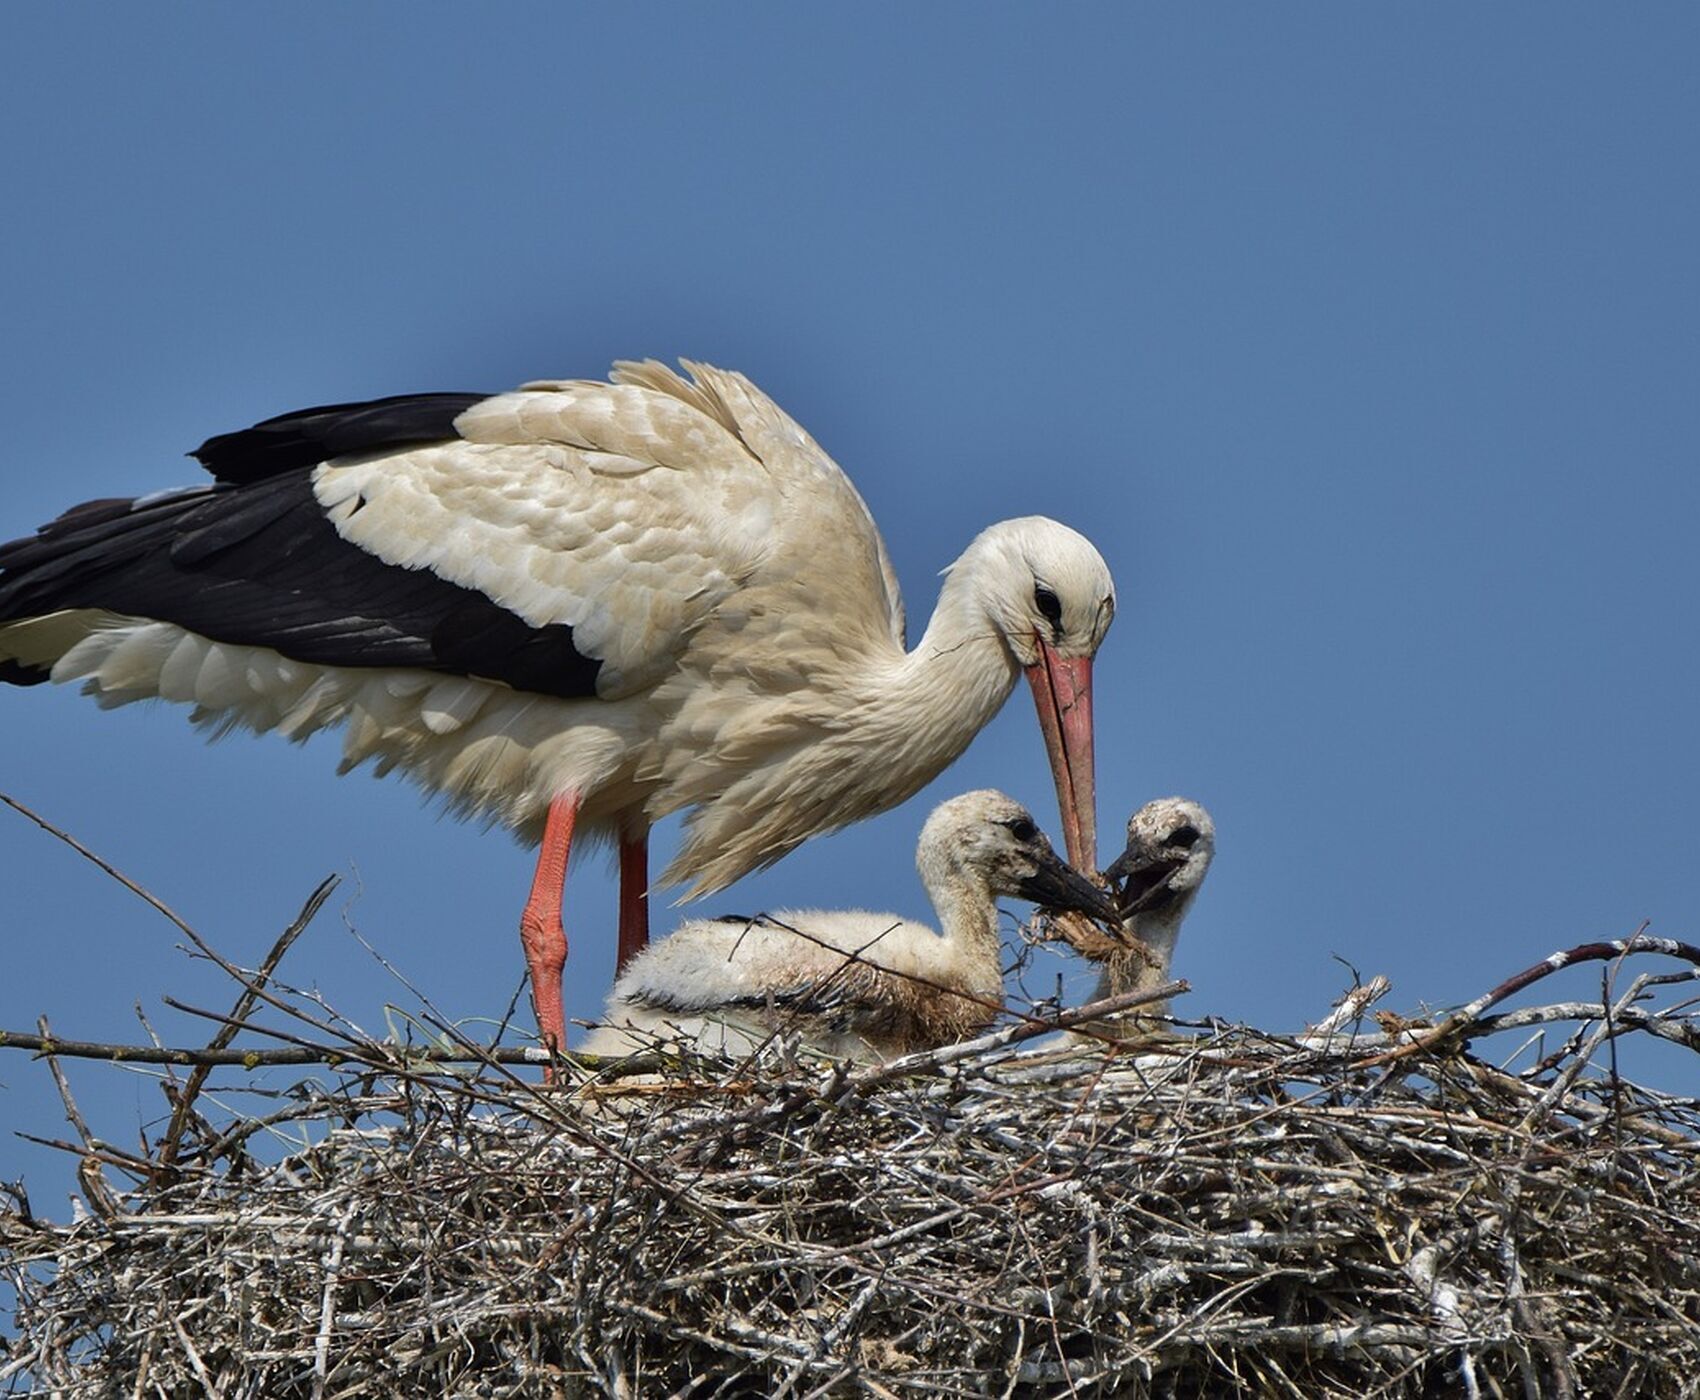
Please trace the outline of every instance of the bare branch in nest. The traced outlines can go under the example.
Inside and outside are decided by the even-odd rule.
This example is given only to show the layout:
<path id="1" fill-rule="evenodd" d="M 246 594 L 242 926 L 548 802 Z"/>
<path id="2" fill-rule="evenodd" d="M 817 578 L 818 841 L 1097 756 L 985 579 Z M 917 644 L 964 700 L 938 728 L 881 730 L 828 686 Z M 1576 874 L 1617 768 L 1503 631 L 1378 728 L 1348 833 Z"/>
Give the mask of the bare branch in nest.
<path id="1" fill-rule="evenodd" d="M 432 1046 L 401 1046 L 378 1042 L 301 1043 L 279 1048 L 232 1048 L 228 1044 L 194 1048 L 72 1040 L 46 1033 L 0 1031 L 0 1047 L 32 1051 L 44 1056 L 99 1060 L 121 1063 L 253 1069 L 284 1066 L 327 1065 L 361 1065 L 392 1072 L 415 1068 L 472 1065 L 541 1065 L 551 1063 L 550 1051 L 537 1047 L 491 1046 L 470 1051 Z M 1184 980 L 1154 990 L 1113 997 L 1046 1017 L 1025 1016 L 1015 1024 L 970 1042 L 913 1055 L 871 1071 L 883 1079 L 935 1070 L 968 1055 L 1015 1044 L 1188 990 Z M 598 1071 L 614 1068 L 641 1073 L 681 1062 L 678 1054 L 647 1053 L 637 1056 L 599 1056 L 568 1053 L 559 1059 L 566 1066 Z M 242 1030 L 272 1035 L 261 1026 L 222 1017 L 231 1036 Z"/>
<path id="2" fill-rule="evenodd" d="M 308 925 L 339 882 L 333 875 L 322 881 L 310 896 L 297 916 L 277 939 L 252 980 L 243 979 L 244 989 L 227 1022 L 212 1038 L 205 1050 L 215 1053 L 228 1047 L 253 1011 L 266 984 L 291 946 Z M 169 1173 L 175 1164 L 179 1145 L 195 1100 L 205 1083 L 212 1065 L 198 1062 L 183 1088 L 176 1092 L 171 1121 L 160 1147 L 159 1164 L 161 1171 Z"/>
<path id="3" fill-rule="evenodd" d="M 1375 1067 L 1446 1042 L 1478 1019 L 1489 1008 L 1551 974 L 1582 962 L 1618 959 L 1640 953 L 1653 953 L 1679 958 L 1700 969 L 1700 947 L 1639 932 L 1627 939 L 1588 943 L 1557 952 L 1509 978 L 1446 1018 L 1441 1024 L 1411 1037 L 1405 1044 L 1359 1063 L 1356 1068 Z"/>
<path id="4" fill-rule="evenodd" d="M 1330 1014 L 1308 1029 L 1302 1039 L 1329 1041 L 1360 1020 L 1366 1013 L 1369 1007 L 1387 995 L 1391 988 L 1391 982 L 1385 976 L 1377 975 L 1366 982 L 1355 986 L 1339 999 Z"/>
<path id="5" fill-rule="evenodd" d="M 257 1069 L 266 1067 L 320 1065 L 335 1067 L 352 1064 L 387 1070 L 405 1069 L 408 1065 L 547 1064 L 550 1053 L 537 1047 L 492 1047 L 479 1055 L 427 1046 L 414 1047 L 320 1043 L 271 1048 L 157 1046 L 75 1040 L 49 1035 L 0 1030 L 0 1049 L 31 1050 L 43 1056 L 110 1061 L 114 1063 L 168 1065 L 184 1067 Z M 238 1030 L 262 1030 L 249 1024 L 238 1024 Z"/>

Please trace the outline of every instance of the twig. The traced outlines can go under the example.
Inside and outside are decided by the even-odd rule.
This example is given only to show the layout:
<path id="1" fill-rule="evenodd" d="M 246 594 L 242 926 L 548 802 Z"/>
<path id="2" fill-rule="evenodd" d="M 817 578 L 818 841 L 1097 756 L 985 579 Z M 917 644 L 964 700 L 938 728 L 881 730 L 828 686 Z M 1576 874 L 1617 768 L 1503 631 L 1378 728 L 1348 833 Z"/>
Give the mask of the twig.
<path id="1" fill-rule="evenodd" d="M 195 1374 L 209 1400 L 222 1400 L 222 1392 L 210 1376 L 200 1355 L 183 1325 L 180 1317 L 173 1315 L 170 1319 L 170 1323 L 186 1353 Z"/>
<path id="2" fill-rule="evenodd" d="M 233 1008 L 228 1021 L 213 1037 L 206 1049 L 214 1053 L 227 1047 L 239 1032 L 253 1010 L 262 989 L 292 945 L 308 925 L 339 882 L 334 874 L 322 881 L 309 897 L 294 920 L 283 930 Z M 212 1068 L 209 1064 L 197 1063 L 182 1089 L 176 1093 L 171 1120 L 159 1150 L 159 1170 L 168 1175 L 176 1162 L 184 1130 L 195 1099 L 201 1091 Z"/>
<path id="3" fill-rule="evenodd" d="M 265 1049 L 154 1046 L 69 1040 L 53 1036 L 0 1030 L 0 1049 L 29 1050 L 44 1055 L 128 1063 L 255 1069 L 268 1066 L 337 1065 L 354 1062 L 385 1070 L 403 1069 L 410 1063 L 450 1065 L 493 1063 L 514 1065 L 548 1063 L 548 1052 L 536 1047 L 492 1047 L 476 1055 L 433 1047 L 403 1047 L 378 1042 L 368 1045 L 316 1043 Z M 622 1062 L 615 1057 L 577 1056 L 589 1067 Z"/>
<path id="4" fill-rule="evenodd" d="M 92 1150 L 97 1144 L 74 1099 L 67 1079 L 58 1062 L 58 1051 L 51 1033 L 47 1018 L 44 1014 L 38 1020 L 40 1046 L 58 1090 L 68 1119 L 76 1130 L 83 1143 L 85 1150 Z"/>
<path id="5" fill-rule="evenodd" d="M 1446 1018 L 1442 1023 L 1396 1048 L 1357 1063 L 1354 1068 L 1365 1068 L 1383 1065 L 1422 1051 L 1443 1042 L 1479 1017 L 1484 1011 L 1546 976 L 1582 962 L 1613 959 L 1636 953 L 1654 953 L 1680 958 L 1700 968 L 1700 947 L 1681 942 L 1638 933 L 1627 939 L 1585 944 L 1557 952 L 1508 979 Z"/>
<path id="6" fill-rule="evenodd" d="M 199 947 L 201 943 L 199 936 L 184 919 L 162 901 L 67 832 L 56 826 L 24 804 L 4 793 L 0 793 L 0 803 L 14 810 L 72 849 L 157 911 Z"/>
<path id="7" fill-rule="evenodd" d="M 1178 979 L 1152 989 L 1124 993 L 1067 1010 L 1045 1021 L 1034 1017 L 977 1038 L 909 1055 L 851 1077 L 845 1092 L 859 1095 L 890 1081 L 907 1076 L 934 1073 L 946 1066 L 1012 1046 L 1051 1032 L 1060 1031 L 1188 991 L 1191 984 Z"/>
<path id="8" fill-rule="evenodd" d="M 1331 1013 L 1311 1027 L 1300 1038 L 1302 1044 L 1315 1040 L 1330 1041 L 1344 1028 L 1360 1020 L 1370 1006 L 1387 995 L 1391 988 L 1390 979 L 1378 974 L 1367 982 L 1353 987 L 1336 1002 Z"/>
<path id="9" fill-rule="evenodd" d="M 312 1400 L 323 1400 L 329 1371 L 330 1344 L 334 1322 L 336 1297 L 341 1278 L 343 1259 L 350 1229 L 358 1207 L 358 1199 L 351 1199 L 339 1218 L 325 1265 L 325 1277 L 321 1300 L 319 1328 L 314 1341 L 314 1355 Z"/>

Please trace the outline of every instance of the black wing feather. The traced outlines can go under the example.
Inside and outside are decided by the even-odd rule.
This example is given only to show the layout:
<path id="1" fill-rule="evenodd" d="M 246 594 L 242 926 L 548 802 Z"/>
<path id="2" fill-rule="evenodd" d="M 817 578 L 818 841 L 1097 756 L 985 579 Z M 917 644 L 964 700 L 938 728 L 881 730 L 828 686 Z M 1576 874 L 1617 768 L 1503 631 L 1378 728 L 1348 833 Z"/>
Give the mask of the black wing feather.
<path id="1" fill-rule="evenodd" d="M 472 393 L 434 393 L 396 396 L 367 401 L 320 406 L 273 417 L 244 430 L 213 436 L 191 454 L 219 481 L 244 485 L 336 457 L 456 439 L 454 420 L 467 409 L 491 396 Z"/>
<path id="2" fill-rule="evenodd" d="M 500 681 L 516 689 L 565 698 L 593 697 L 600 661 L 577 651 L 569 625 L 532 626 L 476 590 L 457 586 L 429 570 L 393 567 L 343 538 L 325 516 L 311 488 L 310 471 L 299 468 L 239 486 L 215 485 L 129 501 L 99 501 L 75 507 L 33 536 L 0 547 L 0 624 L 66 609 L 91 608 L 172 623 L 219 642 L 265 646 L 300 662 L 356 667 L 411 667 Z M 0 680 L 26 684 L 44 678 L 39 671 L 9 662 Z"/>

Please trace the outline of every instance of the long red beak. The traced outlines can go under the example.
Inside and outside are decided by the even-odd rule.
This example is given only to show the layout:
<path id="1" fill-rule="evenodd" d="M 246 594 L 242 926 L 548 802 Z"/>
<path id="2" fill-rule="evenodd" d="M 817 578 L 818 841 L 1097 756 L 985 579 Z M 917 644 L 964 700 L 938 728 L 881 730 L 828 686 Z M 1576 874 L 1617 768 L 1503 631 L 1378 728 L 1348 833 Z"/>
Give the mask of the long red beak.
<path id="1" fill-rule="evenodd" d="M 1091 657 L 1061 658 L 1041 637 L 1038 641 L 1040 659 L 1026 669 L 1053 771 L 1069 861 L 1079 871 L 1096 872 L 1096 825 L 1095 816 L 1094 737 L 1091 700 Z"/>

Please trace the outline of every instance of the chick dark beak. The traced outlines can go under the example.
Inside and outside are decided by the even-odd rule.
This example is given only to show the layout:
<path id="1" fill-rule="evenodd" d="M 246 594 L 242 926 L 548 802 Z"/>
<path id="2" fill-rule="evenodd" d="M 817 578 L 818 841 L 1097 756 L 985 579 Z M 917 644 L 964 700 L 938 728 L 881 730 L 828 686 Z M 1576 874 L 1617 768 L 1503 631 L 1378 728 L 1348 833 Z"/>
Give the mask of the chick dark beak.
<path id="1" fill-rule="evenodd" d="M 1122 917 L 1113 896 L 1064 862 L 1053 853 L 1048 851 L 1038 858 L 1036 871 L 1019 883 L 1018 892 L 1021 897 L 1046 908 L 1081 912 L 1115 925 Z"/>
<path id="2" fill-rule="evenodd" d="M 1121 887 L 1120 915 L 1124 916 L 1147 910 L 1160 903 L 1171 893 L 1169 881 L 1187 863 L 1184 855 L 1152 850 L 1139 842 L 1130 842 L 1122 854 L 1104 873 L 1107 880 Z"/>

